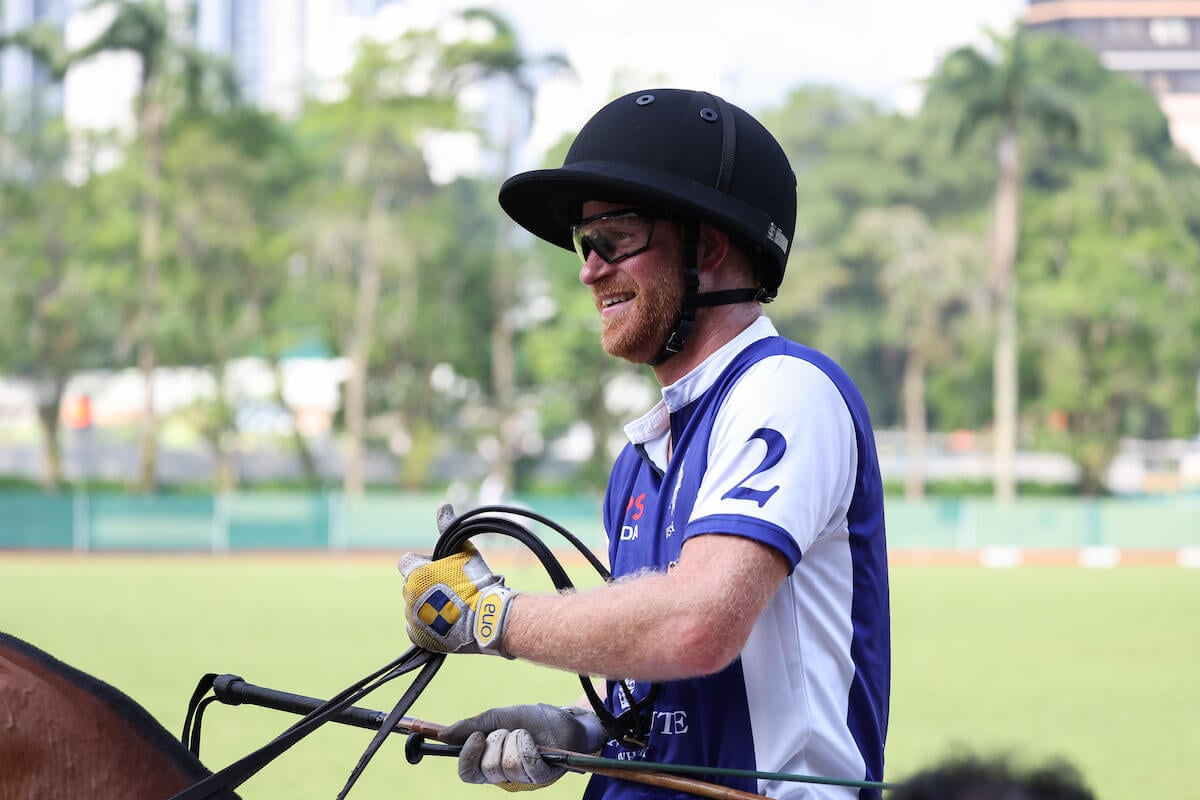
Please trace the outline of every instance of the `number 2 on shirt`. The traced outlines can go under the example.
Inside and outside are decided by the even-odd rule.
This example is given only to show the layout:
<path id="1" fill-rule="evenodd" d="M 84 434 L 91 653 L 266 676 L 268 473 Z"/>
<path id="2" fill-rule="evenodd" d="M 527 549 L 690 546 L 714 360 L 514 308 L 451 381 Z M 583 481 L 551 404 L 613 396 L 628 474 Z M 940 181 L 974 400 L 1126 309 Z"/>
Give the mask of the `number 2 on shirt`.
<path id="1" fill-rule="evenodd" d="M 752 477 L 773 467 L 781 460 L 787 449 L 786 439 L 780 432 L 769 428 L 760 428 L 753 432 L 747 440 L 747 444 L 757 438 L 766 444 L 766 452 L 760 464 L 737 484 L 723 495 L 721 499 L 745 499 L 755 501 L 760 508 L 781 488 L 777 485 L 768 490 L 756 490 L 745 485 Z"/>

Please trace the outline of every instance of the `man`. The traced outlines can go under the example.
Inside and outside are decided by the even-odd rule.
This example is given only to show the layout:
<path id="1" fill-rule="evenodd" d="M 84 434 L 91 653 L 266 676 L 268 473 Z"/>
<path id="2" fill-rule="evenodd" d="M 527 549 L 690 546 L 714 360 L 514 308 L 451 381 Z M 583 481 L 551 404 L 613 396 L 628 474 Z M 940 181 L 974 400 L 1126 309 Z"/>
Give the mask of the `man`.
<path id="1" fill-rule="evenodd" d="M 602 346 L 611 355 L 650 366 L 662 387 L 662 402 L 625 428 L 630 441 L 613 466 L 603 510 L 614 582 L 595 590 L 559 595 L 519 594 L 504 586 L 474 551 L 435 562 L 411 553 L 401 560 L 410 636 L 420 645 L 441 651 L 494 653 L 608 679 L 605 704 L 591 712 L 544 705 L 497 708 L 449 727 L 447 741 L 465 742 L 459 765 L 464 780 L 525 788 L 554 780 L 563 770 L 538 758 L 538 746 L 597 751 L 609 757 L 876 781 L 882 778 L 890 683 L 890 623 L 882 490 L 872 430 L 864 402 L 847 375 L 826 356 L 780 337 L 762 311 L 782 282 L 796 216 L 796 179 L 777 140 L 747 112 L 706 92 L 658 89 L 629 94 L 602 108 L 578 134 L 561 168 L 520 173 L 503 184 L 499 203 L 516 222 L 552 244 L 577 251 L 602 324 Z M 730 786 L 779 798 L 854 797 L 856 789 L 765 780 L 723 779 Z M 589 783 L 586 799 L 683 797 L 672 792 L 597 776 Z"/>

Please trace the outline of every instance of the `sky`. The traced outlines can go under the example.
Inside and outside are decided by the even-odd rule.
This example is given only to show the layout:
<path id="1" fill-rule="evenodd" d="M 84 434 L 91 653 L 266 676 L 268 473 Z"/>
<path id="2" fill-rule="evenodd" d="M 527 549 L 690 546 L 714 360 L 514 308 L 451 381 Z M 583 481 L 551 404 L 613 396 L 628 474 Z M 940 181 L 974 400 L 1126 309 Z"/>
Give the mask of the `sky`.
<path id="1" fill-rule="evenodd" d="M 553 52 L 567 56 L 577 71 L 576 77 L 547 82 L 540 91 L 527 158 L 535 159 L 566 132 L 573 132 L 617 92 L 663 85 L 708 90 L 754 113 L 780 104 L 790 89 L 803 84 L 821 83 L 844 87 L 893 108 L 912 108 L 920 101 L 916 81 L 929 74 L 941 56 L 960 45 L 979 42 L 985 27 L 1007 32 L 1027 5 L 1026 0 L 601 0 L 486 0 L 485 4 L 503 14 L 518 30 L 524 51 L 534 56 Z"/>

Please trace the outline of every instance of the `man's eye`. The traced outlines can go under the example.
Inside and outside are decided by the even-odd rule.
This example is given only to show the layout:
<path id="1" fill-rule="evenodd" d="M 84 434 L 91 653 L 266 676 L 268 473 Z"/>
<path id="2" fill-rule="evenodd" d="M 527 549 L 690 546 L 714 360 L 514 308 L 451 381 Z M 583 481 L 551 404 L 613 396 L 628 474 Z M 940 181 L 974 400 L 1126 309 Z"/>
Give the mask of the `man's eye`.
<path id="1" fill-rule="evenodd" d="M 636 236 L 639 232 L 637 228 L 632 226 L 622 226 L 609 229 L 607 234 L 610 238 L 619 239 L 627 239 Z"/>

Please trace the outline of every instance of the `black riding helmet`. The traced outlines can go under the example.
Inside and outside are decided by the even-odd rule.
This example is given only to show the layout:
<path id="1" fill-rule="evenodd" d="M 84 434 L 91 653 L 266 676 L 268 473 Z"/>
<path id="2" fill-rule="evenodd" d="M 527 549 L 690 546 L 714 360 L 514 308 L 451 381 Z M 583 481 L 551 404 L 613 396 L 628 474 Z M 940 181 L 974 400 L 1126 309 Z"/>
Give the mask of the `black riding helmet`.
<path id="1" fill-rule="evenodd" d="M 775 298 L 783 277 L 796 217 L 796 178 L 780 145 L 765 127 L 745 111 L 710 93 L 676 89 L 654 89 L 630 93 L 609 103 L 588 121 L 574 140 L 561 168 L 524 172 L 507 179 L 500 189 L 499 202 L 512 219 L 535 235 L 566 250 L 573 250 L 570 227 L 580 221 L 583 202 L 590 200 L 619 202 L 659 210 L 684 223 L 687 289 L 679 325 L 655 363 L 660 363 L 683 346 L 697 307 Z M 695 252 L 699 223 L 708 223 L 729 233 L 754 261 L 762 285 L 744 290 L 699 294 Z"/>

